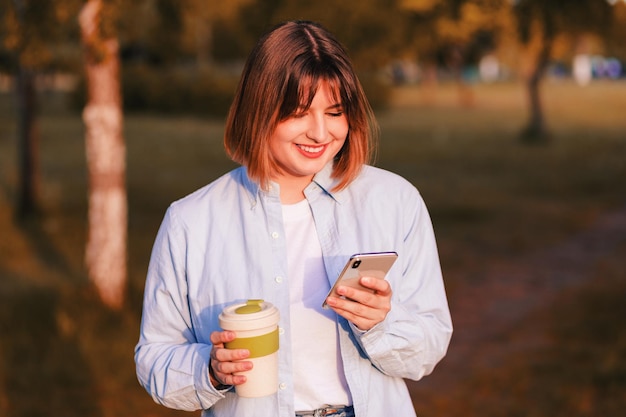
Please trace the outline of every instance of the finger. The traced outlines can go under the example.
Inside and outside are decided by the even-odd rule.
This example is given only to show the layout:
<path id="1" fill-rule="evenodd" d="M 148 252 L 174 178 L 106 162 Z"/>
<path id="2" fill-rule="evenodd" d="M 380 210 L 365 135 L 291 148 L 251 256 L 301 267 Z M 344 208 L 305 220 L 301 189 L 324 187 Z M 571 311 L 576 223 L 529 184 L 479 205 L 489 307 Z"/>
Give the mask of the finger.
<path id="1" fill-rule="evenodd" d="M 213 373 L 212 379 L 215 380 L 214 386 L 225 385 L 240 385 L 248 381 L 245 375 L 236 374 L 232 373 L 226 373 L 220 372 L 214 369 L 212 373 Z"/>
<path id="2" fill-rule="evenodd" d="M 391 294 L 391 287 L 388 281 L 381 279 L 370 277 L 365 276 L 360 278 L 360 284 L 364 287 L 372 290 L 381 295 Z"/>
<path id="3" fill-rule="evenodd" d="M 359 329 L 368 330 L 384 320 L 391 308 L 390 301 L 390 296 L 384 297 L 372 294 L 366 291 L 355 290 L 351 288 L 347 288 L 345 293 L 350 293 L 347 298 L 329 297 L 328 304 L 336 313 L 356 325 Z"/>
<path id="4" fill-rule="evenodd" d="M 229 349 L 214 346 L 211 351 L 211 367 L 213 374 L 218 383 L 226 385 L 238 385 L 246 382 L 245 376 L 241 375 L 234 375 L 237 373 L 248 371 L 253 368 L 253 362 L 243 360 L 249 357 L 250 353 L 247 349 Z"/>
<path id="5" fill-rule="evenodd" d="M 221 362 L 212 362 L 213 372 L 217 380 L 225 385 L 238 385 L 244 383 L 246 379 L 245 375 L 240 375 L 240 373 L 248 371 L 253 368 L 253 363 L 249 361 L 235 362 Z"/>
<path id="6" fill-rule="evenodd" d="M 244 375 L 238 375 L 230 374 L 225 377 L 224 385 L 232 385 L 234 386 L 244 384 L 247 380 L 246 376 Z"/>
<path id="7" fill-rule="evenodd" d="M 364 314 L 365 307 L 359 304 L 338 298 L 332 296 L 332 299 L 329 298 L 328 304 L 336 313 L 352 323 L 358 328 L 365 331 L 370 329 L 376 325 L 377 321 L 372 319 L 367 316 L 363 316 L 360 314 Z"/>
<path id="8" fill-rule="evenodd" d="M 385 308 L 389 301 L 387 300 L 388 296 L 379 294 L 371 291 L 368 289 L 362 289 L 346 286 L 339 286 L 336 292 L 341 296 L 345 297 L 349 301 L 353 301 L 359 304 L 373 308 Z"/>
<path id="9" fill-rule="evenodd" d="M 230 362 L 239 361 L 248 358 L 250 355 L 250 351 L 246 349 L 228 349 L 221 347 L 214 347 L 211 353 L 211 357 L 216 360 L 222 362 Z"/>
<path id="10" fill-rule="evenodd" d="M 335 297 L 330 297 L 327 304 L 338 314 L 352 322 L 364 320 L 369 320 L 377 316 L 375 309 L 371 307 L 351 299 L 346 299 Z"/>
<path id="11" fill-rule="evenodd" d="M 210 340 L 213 345 L 222 345 L 225 343 L 230 342 L 236 338 L 236 333 L 231 331 L 215 331 L 210 334 Z"/>

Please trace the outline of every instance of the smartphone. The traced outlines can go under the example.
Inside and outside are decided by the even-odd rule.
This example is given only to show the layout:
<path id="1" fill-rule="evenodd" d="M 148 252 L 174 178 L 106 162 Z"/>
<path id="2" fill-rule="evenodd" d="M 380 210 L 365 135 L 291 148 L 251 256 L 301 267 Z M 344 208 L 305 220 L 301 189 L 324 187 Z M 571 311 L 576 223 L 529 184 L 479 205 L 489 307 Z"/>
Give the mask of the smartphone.
<path id="1" fill-rule="evenodd" d="M 332 295 L 337 296 L 336 289 L 340 284 L 357 288 L 369 290 L 359 284 L 360 277 L 367 276 L 383 279 L 396 260 L 398 256 L 396 252 L 390 251 L 388 252 L 362 253 L 352 255 L 347 262 L 335 283 L 327 295 L 322 306 L 324 308 L 328 308 L 327 303 L 328 297 Z"/>

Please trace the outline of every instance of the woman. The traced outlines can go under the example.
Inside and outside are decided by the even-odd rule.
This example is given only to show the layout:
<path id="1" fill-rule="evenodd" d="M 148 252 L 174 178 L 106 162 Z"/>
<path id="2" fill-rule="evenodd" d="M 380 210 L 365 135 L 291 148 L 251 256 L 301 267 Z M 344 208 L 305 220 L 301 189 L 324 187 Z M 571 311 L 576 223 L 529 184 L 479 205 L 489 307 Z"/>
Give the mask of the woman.
<path id="1" fill-rule="evenodd" d="M 184 410 L 203 409 L 203 416 L 265 416 L 323 415 L 371 417 L 387 414 L 405 417 L 415 415 L 404 378 L 417 380 L 430 372 L 447 351 L 452 329 L 432 226 L 426 208 L 417 190 L 402 177 L 368 165 L 378 131 L 374 116 L 344 49 L 329 32 L 313 22 L 293 21 L 279 25 L 261 39 L 248 58 L 226 123 L 225 148 L 230 157 L 242 166 L 169 206 L 155 242 L 147 277 L 140 338 L 135 355 L 139 380 L 156 401 L 166 406 Z M 245 376 L 234 374 L 251 368 L 247 350 L 223 348 L 235 335 L 219 329 L 218 316 L 224 306 L 250 298 L 262 298 L 281 310 L 278 394 L 259 398 L 240 398 L 232 387 L 245 382 Z M 339 286 L 339 296 L 328 299 L 329 309 L 321 309 L 326 294 L 351 253 L 397 251 L 399 258 L 384 280 L 364 277 L 360 283 L 370 291 Z"/>

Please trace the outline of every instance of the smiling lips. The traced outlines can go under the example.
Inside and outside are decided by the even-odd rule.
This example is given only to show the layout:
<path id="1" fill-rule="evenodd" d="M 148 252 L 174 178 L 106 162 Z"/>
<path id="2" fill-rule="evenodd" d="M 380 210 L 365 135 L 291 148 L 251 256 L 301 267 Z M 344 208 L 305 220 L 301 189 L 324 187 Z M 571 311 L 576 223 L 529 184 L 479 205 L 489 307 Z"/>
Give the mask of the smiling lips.
<path id="1" fill-rule="evenodd" d="M 297 144 L 298 149 L 300 150 L 302 154 L 308 157 L 315 157 L 320 156 L 323 152 L 327 145 L 310 146 L 308 145 Z"/>

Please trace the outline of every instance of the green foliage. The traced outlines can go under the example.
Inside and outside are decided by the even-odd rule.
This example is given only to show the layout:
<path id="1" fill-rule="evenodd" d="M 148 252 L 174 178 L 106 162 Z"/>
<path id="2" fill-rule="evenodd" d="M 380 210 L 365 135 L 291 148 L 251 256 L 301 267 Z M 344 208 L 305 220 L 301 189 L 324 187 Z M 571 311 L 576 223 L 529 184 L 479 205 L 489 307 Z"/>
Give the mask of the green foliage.
<path id="1" fill-rule="evenodd" d="M 409 19 L 407 43 L 421 63 L 446 67 L 454 73 L 458 80 L 463 67 L 476 65 L 485 54 L 494 51 L 500 44 L 504 44 L 511 29 L 509 12 L 510 4 L 508 0 L 405 0 L 400 2 L 400 6 Z"/>
<path id="2" fill-rule="evenodd" d="M 518 0 L 513 8 L 517 17 L 520 40 L 524 43 L 528 43 L 538 31 L 547 37 L 552 38 L 559 33 L 579 34 L 589 32 L 606 36 L 610 27 L 611 15 L 611 7 L 607 1 L 589 0 L 569 0 L 564 8 L 563 1 L 555 0 Z"/>
<path id="3" fill-rule="evenodd" d="M 77 24 L 73 19 L 76 15 L 80 6 L 80 0 L 48 1 L 24 0 L 0 0 L 0 55 L 5 59 L 0 59 L 0 70 L 15 71 L 18 66 L 33 69 L 45 69 L 56 60 L 55 52 L 59 45 L 67 42 L 69 37 L 77 35 Z"/>
<path id="4" fill-rule="evenodd" d="M 348 50 L 358 69 L 363 71 L 383 67 L 403 49 L 403 35 L 405 20 L 401 12 L 394 3 L 386 0 L 366 0 L 347 2 L 338 2 L 330 0 L 321 0 L 313 2 L 304 2 L 293 0 L 280 0 L 258 1 L 242 8 L 236 19 L 231 19 L 230 24 L 243 34 L 250 49 L 259 36 L 277 23 L 287 20 L 311 20 L 319 22 L 335 34 Z"/>
<path id="5" fill-rule="evenodd" d="M 180 55 L 179 51 L 184 30 L 184 20 L 183 11 L 180 6 L 181 2 L 177 0 L 156 0 L 156 10 L 158 18 L 157 24 L 152 27 L 150 31 L 150 37 L 154 52 L 158 54 L 163 63 L 169 64 L 177 61 L 176 57 Z"/>
<path id="6" fill-rule="evenodd" d="M 220 75 L 208 69 L 192 69 L 156 68 L 141 64 L 127 65 L 122 69 L 121 80 L 123 95 L 124 110 L 128 112 L 152 112 L 166 114 L 186 114 L 204 116 L 221 117 L 225 116 L 232 100 L 237 82 L 237 76 Z M 80 109 L 84 106 L 85 98 L 85 87 L 84 80 L 70 97 L 70 101 L 73 108 Z"/>

